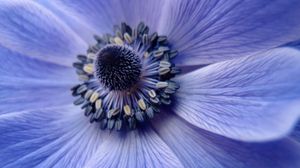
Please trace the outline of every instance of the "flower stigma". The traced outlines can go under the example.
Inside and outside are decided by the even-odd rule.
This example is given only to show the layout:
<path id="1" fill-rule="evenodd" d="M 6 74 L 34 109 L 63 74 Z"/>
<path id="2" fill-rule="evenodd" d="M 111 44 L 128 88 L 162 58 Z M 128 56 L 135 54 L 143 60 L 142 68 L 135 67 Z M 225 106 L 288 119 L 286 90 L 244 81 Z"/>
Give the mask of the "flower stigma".
<path id="1" fill-rule="evenodd" d="M 73 103 L 76 105 L 80 105 L 84 112 L 85 116 L 89 117 L 91 123 L 96 122 L 100 124 L 100 128 L 104 129 L 106 128 L 110 130 L 133 129 L 146 120 L 154 117 L 154 114 L 159 112 L 162 105 L 171 105 L 171 97 L 180 86 L 172 80 L 181 70 L 172 63 L 172 59 L 177 55 L 177 51 L 170 48 L 166 36 L 160 36 L 155 32 L 150 34 L 148 26 L 141 22 L 136 28 L 132 28 L 124 22 L 119 26 L 114 26 L 114 35 L 106 34 L 101 37 L 96 35 L 94 37 L 97 42 L 95 45 L 89 47 L 86 55 L 78 55 L 77 60 L 73 65 L 81 83 L 71 88 L 72 95 L 77 98 Z"/>

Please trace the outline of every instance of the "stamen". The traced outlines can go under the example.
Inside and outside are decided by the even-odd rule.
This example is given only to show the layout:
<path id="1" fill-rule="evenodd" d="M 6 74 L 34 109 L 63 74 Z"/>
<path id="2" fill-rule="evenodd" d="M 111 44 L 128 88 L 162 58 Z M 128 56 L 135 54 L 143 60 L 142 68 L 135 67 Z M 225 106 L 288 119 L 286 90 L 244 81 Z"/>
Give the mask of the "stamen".
<path id="1" fill-rule="evenodd" d="M 101 37 L 96 35 L 94 37 L 97 43 L 89 48 L 86 55 L 81 54 L 77 56 L 77 60 L 73 65 L 79 78 L 82 83 L 71 88 L 73 96 L 78 97 L 74 102 L 75 105 L 80 105 L 84 112 L 85 116 L 89 117 L 91 123 L 96 122 L 100 124 L 100 128 L 105 129 L 105 128 L 119 130 L 127 128 L 134 129 L 146 120 L 154 117 L 155 113 L 158 113 L 161 106 L 171 104 L 171 96 L 179 89 L 179 85 L 171 79 L 180 72 L 180 69 L 173 64 L 172 60 L 179 52 L 170 49 L 166 36 L 160 36 L 155 32 L 150 34 L 148 26 L 141 22 L 135 29 L 122 22 L 121 26 L 114 26 L 114 35 L 106 34 Z"/>

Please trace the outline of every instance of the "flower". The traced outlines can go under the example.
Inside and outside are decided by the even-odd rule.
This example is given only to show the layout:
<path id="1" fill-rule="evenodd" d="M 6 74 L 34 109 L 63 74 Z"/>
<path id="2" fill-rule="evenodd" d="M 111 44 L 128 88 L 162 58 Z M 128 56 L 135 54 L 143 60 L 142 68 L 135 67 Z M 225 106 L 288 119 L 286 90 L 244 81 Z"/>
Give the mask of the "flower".
<path id="1" fill-rule="evenodd" d="M 50 1 L 2 0 L 0 4 L 0 53 L 1 59 L 0 74 L 0 167 L 137 167 L 300 167 L 299 130 L 288 136 L 298 121 L 300 104 L 300 51 L 285 44 L 299 40 L 300 34 L 299 10 L 300 1 L 294 0 L 260 1 L 256 0 L 208 1 L 167 0 L 139 1 L 98 1 L 94 0 L 80 1 Z M 100 47 L 94 55 L 94 67 L 87 64 L 85 55 L 92 53 L 88 48 L 93 49 L 95 42 L 92 37 L 96 33 L 103 41 L 105 33 L 110 33 L 116 38 L 118 34 L 113 31 L 113 27 L 124 22 L 133 29 L 142 21 L 148 26 L 149 30 L 167 38 L 169 43 L 156 43 L 149 54 L 159 51 L 159 47 L 169 47 L 167 54 L 179 52 L 176 57 L 163 63 L 170 70 L 175 67 L 179 67 L 182 73 L 159 78 L 152 78 L 157 82 L 173 81 L 172 85 L 177 86 L 170 98 L 171 105 L 154 105 L 148 102 L 153 95 L 162 96 L 163 88 L 158 87 L 142 100 L 131 101 L 131 105 L 141 110 L 142 116 L 149 120 L 138 122 L 135 129 L 126 129 L 124 124 L 120 127 L 120 131 L 108 130 L 101 130 L 98 122 L 91 123 L 80 108 L 72 104 L 75 99 L 71 94 L 70 87 L 74 96 L 86 96 L 75 92 L 81 86 L 72 87 L 80 83 L 72 65 L 77 60 L 76 55 L 85 54 L 79 58 L 81 64 L 74 64 L 77 70 L 84 70 L 84 74 L 92 72 L 84 81 L 94 80 L 97 88 L 123 91 L 137 85 L 143 72 L 151 72 L 144 69 L 140 55 L 148 50 L 137 53 L 137 49 L 128 45 L 132 35 L 126 31 L 121 31 L 121 37 L 108 44 L 108 40 Z M 117 110 L 105 119 L 111 120 L 113 114 L 139 114 L 122 105 L 117 106 L 122 99 L 111 99 L 104 97 L 102 103 L 111 102 Z M 148 106 L 157 108 L 161 111 L 151 119 L 147 112 Z M 127 70 L 124 76 L 127 82 L 116 77 L 110 71 L 120 75 L 124 72 L 117 68 L 122 66 Z M 153 71 L 157 74 L 162 60 L 155 58 Z M 91 100 L 90 95 L 83 100 L 94 104 L 101 95 L 96 95 Z M 120 126 L 115 123 L 111 124 L 105 123 L 111 129 Z M 97 111 L 87 110 L 85 105 L 84 110 L 96 115 Z M 138 89 L 147 89 L 146 85 L 138 85 Z M 112 54 L 117 62 L 109 62 Z M 108 110 L 104 110 L 105 114 L 110 114 Z M 128 121 L 120 119 L 123 124 Z"/>

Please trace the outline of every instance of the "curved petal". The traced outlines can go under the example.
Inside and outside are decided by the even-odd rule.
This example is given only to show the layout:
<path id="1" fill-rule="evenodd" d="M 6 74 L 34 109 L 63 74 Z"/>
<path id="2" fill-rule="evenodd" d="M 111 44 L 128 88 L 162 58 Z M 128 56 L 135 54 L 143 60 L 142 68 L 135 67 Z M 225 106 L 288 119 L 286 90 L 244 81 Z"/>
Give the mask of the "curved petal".
<path id="1" fill-rule="evenodd" d="M 77 108 L 73 106 L 61 106 L 61 107 L 38 109 L 40 110 L 28 110 L 27 112 L 20 115 L 9 115 L 0 117 L 0 148 L 0 167 L 10 168 L 21 167 L 37 167 L 50 168 L 57 167 L 82 168 L 88 160 L 95 152 L 102 142 L 102 135 L 100 130 L 93 124 L 89 124 L 88 119 L 81 114 Z"/>
<path id="2" fill-rule="evenodd" d="M 0 59 L 1 57 L 0 64 L 1 64 L 0 69 L 0 75 L 1 73 L 0 80 L 5 77 L 13 79 L 31 79 L 33 84 L 35 80 L 44 81 L 50 81 L 55 82 L 59 84 L 64 83 L 68 84 L 73 83 L 72 80 L 76 79 L 76 75 L 74 69 L 70 67 L 55 64 L 44 61 L 34 58 L 30 58 L 29 56 L 15 52 L 0 45 Z M 0 83 L 6 82 L 10 82 L 10 80 L 4 80 Z"/>
<path id="3" fill-rule="evenodd" d="M 32 1 L 5 0 L 0 2 L 0 18 L 1 16 L 0 25 L 0 45 L 1 45 L 10 49 L 29 56 L 50 62 L 70 66 L 76 54 L 83 52 L 87 49 L 87 44 L 82 40 L 69 28 L 50 12 L 48 10 Z"/>
<path id="4" fill-rule="evenodd" d="M 122 22 L 125 22 L 131 26 L 135 26 L 142 21 L 149 26 L 151 30 L 155 29 L 156 31 L 165 1 L 155 0 L 148 1 L 144 0 L 119 0 L 101 1 L 95 0 L 77 1 L 67 0 L 59 1 L 51 1 L 50 5 L 53 10 L 59 9 L 62 13 L 58 14 L 69 22 L 68 20 L 75 20 L 82 29 L 80 31 L 72 21 L 69 25 L 81 35 L 83 31 L 84 38 L 91 42 L 93 34 L 111 33 L 114 25 L 118 25 Z M 44 2 L 40 3 L 50 6 Z M 90 31 L 89 34 L 85 32 Z"/>
<path id="5" fill-rule="evenodd" d="M 161 22 L 160 27 L 161 32 L 169 36 L 170 41 L 174 48 L 178 49 L 179 54 L 176 60 L 178 64 L 186 64 L 190 65 L 201 64 L 208 64 L 220 61 L 239 57 L 248 54 L 260 51 L 264 51 L 281 45 L 291 41 L 296 40 L 300 37 L 300 23 L 298 18 L 300 17 L 300 1 L 296 0 L 263 0 L 233 0 L 229 1 L 223 0 L 205 0 L 201 1 L 195 0 L 190 1 L 184 0 L 169 0 L 169 5 L 166 5 Z"/>
<path id="6" fill-rule="evenodd" d="M 181 83 L 181 89 L 178 90 L 177 99 L 177 103 L 174 109 L 175 113 L 191 123 L 203 129 L 235 139 L 247 141 L 255 141 L 270 140 L 275 138 L 279 138 L 287 134 L 298 120 L 300 112 L 300 52 L 294 49 L 282 48 L 255 55 L 218 63 L 211 65 L 179 77 L 177 81 Z"/>
<path id="7" fill-rule="evenodd" d="M 94 43 L 93 35 L 97 32 L 93 27 L 86 23 L 83 19 L 79 17 L 74 14 L 76 12 L 72 12 L 72 9 L 68 9 L 68 7 L 64 7 L 61 3 L 63 2 L 59 1 L 51 0 L 52 1 L 44 0 L 36 0 L 36 2 L 37 2 L 49 10 L 59 18 L 73 30 L 73 31 L 77 33 L 77 35 L 81 37 L 84 41 L 90 44 L 91 42 Z"/>
<path id="8" fill-rule="evenodd" d="M 89 124 L 88 120 L 77 107 L 71 106 L 73 99 L 69 89 L 76 81 L 75 74 L 71 68 L 39 60 L 15 53 L 0 46 L 0 55 L 1 59 L 0 74 L 0 153 L 0 167 L 35 167 L 68 167 L 72 168 L 76 167 L 81 168 L 93 154 L 102 140 L 99 129 L 94 125 Z"/>
<path id="9" fill-rule="evenodd" d="M 178 159 L 171 150 L 157 135 L 154 131 L 149 129 L 145 130 L 127 132 L 123 134 L 114 132 L 109 135 L 111 136 L 105 137 L 105 140 L 101 146 L 98 151 L 86 166 L 87 167 L 99 167 L 103 168 L 118 167 L 123 167 L 138 168 L 145 167 L 166 168 L 170 168 L 174 167 L 178 168 L 183 167 Z"/>
<path id="10" fill-rule="evenodd" d="M 232 140 L 206 131 L 195 127 L 189 124 L 178 117 L 164 111 L 164 112 L 160 114 L 158 121 L 153 121 L 153 126 L 159 135 L 165 142 L 167 145 L 172 147 L 172 149 L 185 167 L 195 168 L 202 167 L 226 168 L 228 167 L 249 168 L 253 167 L 260 168 L 266 167 L 281 168 L 288 168 L 299 167 L 300 163 L 299 159 L 300 155 L 300 145 L 289 139 L 285 139 L 277 141 L 261 143 L 248 143 Z"/>
<path id="11" fill-rule="evenodd" d="M 77 81 L 74 70 L 68 67 L 42 61 L 13 52 L 5 48 L 0 45 L 0 75 L 0 115 L 26 109 L 32 109 L 68 104 L 72 103 L 72 97 L 69 89 Z"/>

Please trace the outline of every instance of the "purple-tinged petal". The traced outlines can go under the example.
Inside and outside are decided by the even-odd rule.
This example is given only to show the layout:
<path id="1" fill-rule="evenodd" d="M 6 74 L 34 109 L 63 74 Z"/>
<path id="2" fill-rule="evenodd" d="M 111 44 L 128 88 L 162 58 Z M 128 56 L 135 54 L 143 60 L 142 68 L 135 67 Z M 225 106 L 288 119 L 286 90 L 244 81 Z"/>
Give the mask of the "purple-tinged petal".
<path id="1" fill-rule="evenodd" d="M 0 47 L 0 75 L 0 115 L 8 113 L 17 112 L 20 110 L 32 110 L 38 108 L 59 106 L 72 103 L 73 99 L 71 95 L 70 89 L 76 81 L 76 76 L 74 70 L 71 68 L 47 62 L 42 61 L 23 55 L 11 51 L 1 46 Z"/>
<path id="2" fill-rule="evenodd" d="M 245 141 L 261 141 L 279 138 L 286 135 L 293 127 L 299 118 L 300 110 L 300 51 L 288 48 L 281 48 L 255 55 L 217 63 L 208 66 L 179 77 L 178 81 L 182 85 L 176 96 L 177 103 L 174 108 L 175 113 L 194 125 L 212 132 L 232 138 Z"/>
<path id="3" fill-rule="evenodd" d="M 97 152 L 86 166 L 87 167 L 99 167 L 103 168 L 118 167 L 122 167 L 139 168 L 144 167 L 167 168 L 171 168 L 175 167 L 178 168 L 183 167 L 181 163 L 170 148 L 167 146 L 153 130 L 147 129 L 148 130 L 134 131 L 127 132 L 123 134 L 118 132 L 114 132 L 107 136 Z"/>
<path id="4" fill-rule="evenodd" d="M 57 4 L 55 1 L 56 0 L 47 1 L 49 0 L 36 0 L 36 2 L 37 2 L 49 10 L 58 17 L 66 24 L 84 40 L 88 43 L 95 43 L 93 36 L 97 31 L 83 20 L 79 17 L 74 14 L 70 14 L 72 13 L 72 9 L 68 9 L 68 8 L 63 6 L 59 0 Z"/>
<path id="5" fill-rule="evenodd" d="M 73 61 L 75 55 L 85 51 L 88 45 L 81 39 L 68 27 L 54 15 L 45 8 L 32 1 L 23 1 L 11 0 L 9 1 L 0 1 L 0 18 L 1 16 L 0 25 L 0 45 L 28 56 L 54 63 L 70 66 Z"/>
<path id="6" fill-rule="evenodd" d="M 170 41 L 174 48 L 178 49 L 180 54 L 177 58 L 177 63 L 186 65 L 207 64 L 229 59 L 235 58 L 256 52 L 262 51 L 279 46 L 291 41 L 299 39 L 300 35 L 300 23 L 298 18 L 300 18 L 300 1 L 296 0 L 263 0 L 233 0 L 229 1 L 221 0 L 206 0 L 202 1 L 194 0 L 190 1 L 184 0 L 170 0 L 164 11 L 159 30 L 170 38 Z"/>
<path id="7" fill-rule="evenodd" d="M 258 168 L 272 167 L 273 168 L 290 168 L 299 167 L 300 163 L 299 159 L 300 155 L 300 145 L 294 141 L 286 138 L 281 140 L 271 142 L 259 143 L 249 143 L 232 140 L 206 131 L 195 127 L 189 124 L 185 121 L 174 115 L 164 111 L 152 124 L 156 131 L 166 144 L 171 147 L 174 152 L 178 157 L 184 166 L 194 168 L 203 167 L 226 168 L 228 167 L 249 168 L 253 167 Z"/>
<path id="8" fill-rule="evenodd" d="M 26 79 L 34 81 L 34 80 L 45 81 L 50 81 L 63 84 L 64 83 L 66 84 L 75 83 L 71 81 L 77 78 L 75 72 L 73 68 L 44 61 L 35 58 L 31 58 L 30 56 L 16 52 L 15 52 L 0 45 L 0 59 L 1 57 L 0 64 L 1 64 L 0 69 L 0 81 L 3 77 L 14 79 Z M 8 80 L 4 80 L 0 83 L 7 82 L 11 82 Z M 74 55 L 74 60 L 76 58 Z"/>
<path id="9" fill-rule="evenodd" d="M 71 96 L 70 87 L 76 82 L 76 78 L 72 68 L 67 67 L 43 61 L 13 52 L 0 46 L 0 55 L 1 59 L 0 74 L 0 138 L 0 167 L 20 167 L 21 164 L 24 167 L 79 167 L 81 168 L 97 148 L 97 144 L 101 144 L 101 139 L 98 129 L 95 125 L 91 125 L 88 120 L 78 108 L 72 105 L 73 97 Z"/>
<path id="10" fill-rule="evenodd" d="M 98 34 L 111 33 L 114 25 L 120 25 L 121 22 L 125 22 L 130 25 L 134 26 L 143 21 L 146 24 L 152 29 L 156 30 L 161 16 L 165 1 L 155 0 L 148 1 L 144 0 L 112 0 L 108 1 L 88 0 L 83 1 L 61 0 L 55 0 L 50 2 L 50 8 L 60 10 L 61 12 L 59 15 L 68 22 L 68 20 L 74 20 L 79 23 L 82 30 L 78 29 L 74 23 L 68 23 L 72 28 L 80 34 L 84 33 L 83 34 L 84 38 L 91 42 L 93 34 Z M 47 5 L 43 0 L 38 0 L 43 4 Z M 88 29 L 83 28 L 88 27 Z"/>
<path id="11" fill-rule="evenodd" d="M 59 106 L 61 107 L 47 108 L 36 110 L 26 110 L 26 112 L 10 114 L 4 116 L 0 116 L 0 157 L 0 167 L 12 168 L 19 167 L 36 167 L 51 168 L 55 167 L 76 168 L 82 168 L 95 153 L 102 142 L 105 134 L 100 131 L 96 125 L 90 123 L 77 108 L 73 106 Z"/>

